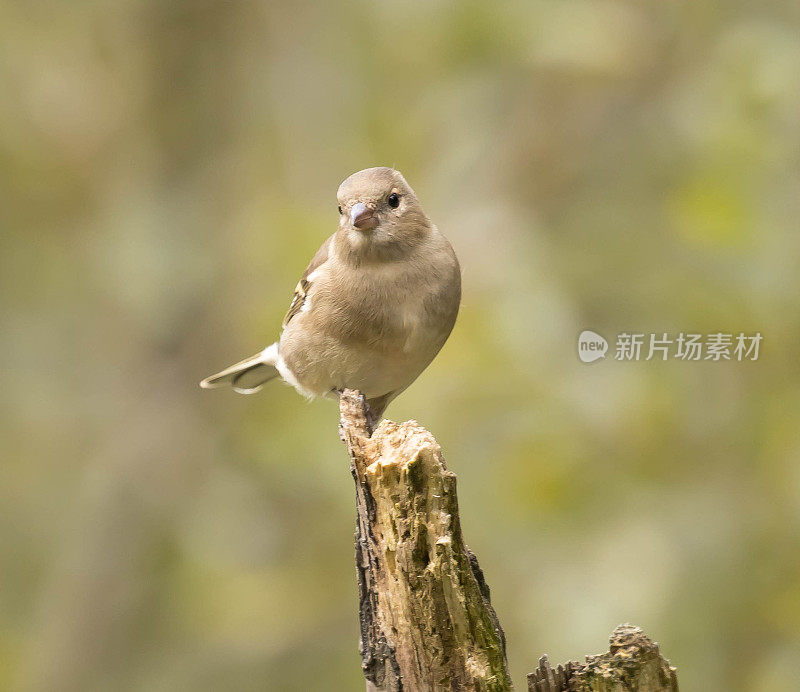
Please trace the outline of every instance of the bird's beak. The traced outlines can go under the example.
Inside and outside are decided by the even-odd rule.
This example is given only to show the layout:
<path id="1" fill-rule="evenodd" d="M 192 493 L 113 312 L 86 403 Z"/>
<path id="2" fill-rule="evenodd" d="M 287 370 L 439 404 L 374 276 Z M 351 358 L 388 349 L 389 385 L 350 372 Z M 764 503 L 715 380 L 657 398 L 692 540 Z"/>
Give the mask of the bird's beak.
<path id="1" fill-rule="evenodd" d="M 377 220 L 373 209 L 365 204 L 359 202 L 352 206 L 350 213 L 350 217 L 352 225 L 359 230 L 365 232 L 374 229 L 377 224 Z"/>

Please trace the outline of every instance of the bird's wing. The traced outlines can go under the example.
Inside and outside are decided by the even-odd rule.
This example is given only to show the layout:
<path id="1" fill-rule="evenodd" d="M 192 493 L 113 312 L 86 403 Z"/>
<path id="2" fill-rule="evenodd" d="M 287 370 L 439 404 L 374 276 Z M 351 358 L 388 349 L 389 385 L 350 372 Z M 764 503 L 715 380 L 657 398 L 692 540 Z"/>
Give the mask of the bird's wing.
<path id="1" fill-rule="evenodd" d="M 288 310 L 282 324 L 284 328 L 296 314 L 301 311 L 304 304 L 311 285 L 311 274 L 329 259 L 329 250 L 333 236 L 332 234 L 321 246 L 312 259 L 302 276 L 295 289 L 293 297 Z"/>

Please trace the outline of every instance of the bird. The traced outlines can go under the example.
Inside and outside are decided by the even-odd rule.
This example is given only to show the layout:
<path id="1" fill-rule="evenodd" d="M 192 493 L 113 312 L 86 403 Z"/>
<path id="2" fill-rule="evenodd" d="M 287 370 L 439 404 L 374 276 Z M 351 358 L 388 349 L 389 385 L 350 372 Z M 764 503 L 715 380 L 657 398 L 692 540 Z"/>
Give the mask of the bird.
<path id="1" fill-rule="evenodd" d="M 461 269 L 452 245 L 424 213 L 416 194 L 400 172 L 386 166 L 361 170 L 344 179 L 337 191 L 339 226 L 316 252 L 297 285 L 283 322 L 279 340 L 255 354 L 201 381 L 202 388 L 229 386 L 239 393 L 256 393 L 269 381 L 279 377 L 306 397 L 337 398 L 345 388 L 360 391 L 373 417 L 379 420 L 389 403 L 417 379 L 443 347 L 455 324 L 461 300 Z"/>

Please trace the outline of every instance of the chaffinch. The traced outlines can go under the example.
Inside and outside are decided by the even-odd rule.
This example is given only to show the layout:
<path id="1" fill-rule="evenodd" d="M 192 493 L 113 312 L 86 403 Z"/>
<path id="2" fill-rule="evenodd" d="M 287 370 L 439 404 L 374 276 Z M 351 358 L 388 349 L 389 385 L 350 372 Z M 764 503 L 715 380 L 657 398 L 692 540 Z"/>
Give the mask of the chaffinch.
<path id="1" fill-rule="evenodd" d="M 388 404 L 417 378 L 439 352 L 453 328 L 459 308 L 461 288 L 460 267 L 452 247 L 423 211 L 415 194 L 402 175 L 391 168 L 379 167 L 362 170 L 348 177 L 338 188 L 339 227 L 317 251 L 296 287 L 279 340 L 253 356 L 201 381 L 202 388 L 230 385 L 239 393 L 255 393 L 267 382 L 279 376 L 306 397 L 335 397 L 345 388 L 362 391 L 375 417 L 380 417 Z"/>

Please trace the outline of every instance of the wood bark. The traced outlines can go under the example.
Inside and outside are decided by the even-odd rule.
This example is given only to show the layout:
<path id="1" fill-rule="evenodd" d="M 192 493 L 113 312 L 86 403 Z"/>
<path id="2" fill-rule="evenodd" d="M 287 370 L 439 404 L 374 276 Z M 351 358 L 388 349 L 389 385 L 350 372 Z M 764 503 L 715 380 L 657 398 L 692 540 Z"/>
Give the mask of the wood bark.
<path id="1" fill-rule="evenodd" d="M 476 558 L 462 539 L 454 474 L 447 469 L 441 449 L 431 434 L 414 421 L 398 424 L 384 419 L 374 431 L 370 409 L 360 393 L 346 389 L 340 396 L 340 434 L 347 447 L 356 488 L 356 564 L 359 590 L 360 650 L 368 692 L 508 691 L 513 689 L 506 658 L 504 634 L 490 601 L 489 590 Z M 609 653 L 587 657 L 585 664 L 571 662 L 553 669 L 544 655 L 537 670 L 528 676 L 529 692 L 678 692 L 675 671 L 641 630 L 624 624 L 612 633 Z"/>
<path id="2" fill-rule="evenodd" d="M 384 419 L 373 433 L 362 395 L 346 390 L 340 397 L 341 433 L 349 451 L 357 498 L 356 563 L 358 578 L 362 665 L 368 689 L 382 692 L 454 690 L 503 691 L 512 689 L 506 661 L 504 636 L 489 599 L 489 591 L 475 556 L 463 542 L 458 512 L 455 475 L 447 470 L 441 450 L 432 435 L 414 421 L 398 424 Z"/>
<path id="3" fill-rule="evenodd" d="M 676 671 L 660 654 L 658 644 L 651 641 L 640 628 L 626 624 L 616 627 L 610 638 L 610 648 L 608 652 L 600 655 L 586 657 L 586 663 L 569 662 L 552 669 L 546 655 L 541 658 L 539 668 L 528 676 L 528 692 L 679 692 Z"/>

